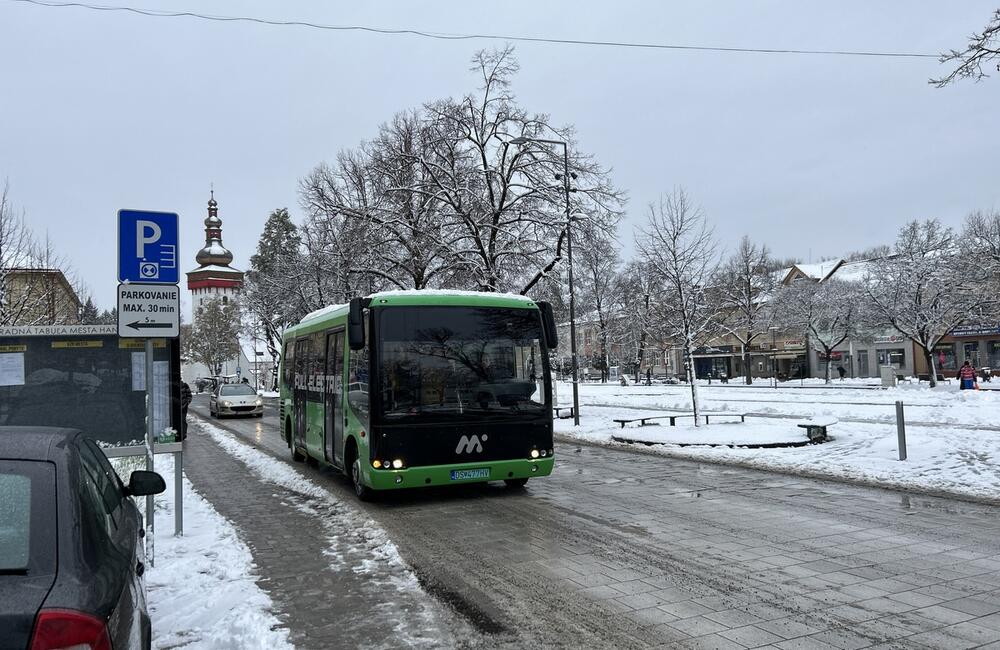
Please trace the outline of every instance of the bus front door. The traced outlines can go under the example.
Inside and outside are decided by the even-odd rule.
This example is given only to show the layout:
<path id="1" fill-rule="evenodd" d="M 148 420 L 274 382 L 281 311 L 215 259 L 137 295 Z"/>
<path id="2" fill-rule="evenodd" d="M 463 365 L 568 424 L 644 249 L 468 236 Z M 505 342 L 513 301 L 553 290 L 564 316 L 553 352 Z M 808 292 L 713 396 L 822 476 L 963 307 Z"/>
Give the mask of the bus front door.
<path id="1" fill-rule="evenodd" d="M 344 420 L 343 397 L 343 379 L 344 331 L 340 330 L 327 335 L 326 373 L 327 377 L 324 401 L 325 422 L 324 429 L 324 442 L 326 461 L 337 467 L 343 467 L 343 432 Z"/>
<path id="2" fill-rule="evenodd" d="M 293 399 L 294 421 L 293 444 L 296 448 L 306 450 L 306 398 L 307 394 L 306 381 L 306 362 L 309 355 L 309 338 L 297 340 L 295 346 L 295 379 L 293 391 Z"/>

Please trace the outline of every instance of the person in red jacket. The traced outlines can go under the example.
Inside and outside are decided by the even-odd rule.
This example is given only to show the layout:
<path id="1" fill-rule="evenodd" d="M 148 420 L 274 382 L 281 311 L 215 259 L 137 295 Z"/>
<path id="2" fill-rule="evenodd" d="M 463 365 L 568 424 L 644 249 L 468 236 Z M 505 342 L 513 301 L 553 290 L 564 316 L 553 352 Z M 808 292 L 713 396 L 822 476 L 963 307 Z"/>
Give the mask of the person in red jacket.
<path id="1" fill-rule="evenodd" d="M 971 365 L 970 361 L 967 359 L 959 371 L 958 376 L 961 389 L 973 389 L 975 386 L 976 375 L 975 374 L 975 370 Z"/>

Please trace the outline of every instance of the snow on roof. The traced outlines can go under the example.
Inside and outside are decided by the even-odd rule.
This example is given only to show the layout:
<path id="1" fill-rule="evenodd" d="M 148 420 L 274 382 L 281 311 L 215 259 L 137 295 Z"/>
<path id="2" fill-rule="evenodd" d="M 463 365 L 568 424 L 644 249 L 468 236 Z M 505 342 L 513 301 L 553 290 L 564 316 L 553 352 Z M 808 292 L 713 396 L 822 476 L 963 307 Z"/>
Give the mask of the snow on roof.
<path id="1" fill-rule="evenodd" d="M 852 282 L 862 282 L 867 274 L 872 270 L 870 260 L 859 260 L 861 261 L 846 262 L 838 268 L 833 275 L 837 279 Z"/>
<path id="2" fill-rule="evenodd" d="M 349 306 L 345 303 L 343 304 L 337 304 L 324 307 L 309 313 L 300 321 L 303 322 L 326 315 L 341 309 L 345 309 Z"/>
<path id="3" fill-rule="evenodd" d="M 418 290 L 398 290 L 384 291 L 371 294 L 370 298 L 397 296 L 430 295 L 468 297 L 483 297 L 511 299 L 531 303 L 535 302 L 530 298 L 520 294 L 471 291 L 435 289 L 422 289 Z"/>
<path id="4" fill-rule="evenodd" d="M 797 269 L 809 278 L 820 282 L 824 280 L 841 265 L 845 262 L 841 259 L 828 260 L 814 264 L 797 264 L 793 267 Z"/>
<path id="5" fill-rule="evenodd" d="M 239 273 L 243 273 L 240 270 L 230 266 L 210 265 L 201 266 L 190 271 L 188 273 L 201 272 L 218 272 Z"/>

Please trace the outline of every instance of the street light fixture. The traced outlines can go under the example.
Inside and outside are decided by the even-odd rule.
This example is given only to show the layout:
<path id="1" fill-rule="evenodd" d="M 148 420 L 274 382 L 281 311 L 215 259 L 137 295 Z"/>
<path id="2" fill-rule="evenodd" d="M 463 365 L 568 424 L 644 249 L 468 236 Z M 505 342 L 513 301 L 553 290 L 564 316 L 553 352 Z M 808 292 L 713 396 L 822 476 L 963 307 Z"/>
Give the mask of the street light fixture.
<path id="1" fill-rule="evenodd" d="M 579 426 L 579 394 L 578 385 L 579 381 L 575 317 L 575 299 L 573 273 L 572 240 L 572 230 L 571 225 L 576 215 L 571 215 L 570 194 L 574 189 L 570 187 L 571 177 L 568 162 L 568 144 L 564 141 L 519 136 L 510 140 L 512 144 L 522 146 L 532 142 L 544 144 L 559 145 L 563 147 L 563 154 L 564 172 L 561 176 L 557 174 L 555 179 L 562 180 L 565 197 L 565 204 L 570 302 L 571 365 L 572 369 L 573 399 L 573 412 L 574 426 Z"/>

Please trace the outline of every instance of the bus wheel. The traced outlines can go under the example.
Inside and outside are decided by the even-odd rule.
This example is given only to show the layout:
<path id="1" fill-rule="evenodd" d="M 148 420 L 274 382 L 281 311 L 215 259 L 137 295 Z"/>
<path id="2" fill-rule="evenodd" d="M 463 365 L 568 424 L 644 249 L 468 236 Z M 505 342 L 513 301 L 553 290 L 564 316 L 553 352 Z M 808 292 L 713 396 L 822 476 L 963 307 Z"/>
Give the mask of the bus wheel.
<path id="1" fill-rule="evenodd" d="M 519 489 L 524 488 L 529 479 L 527 478 L 517 478 L 515 479 L 505 479 L 504 481 L 507 487 L 513 489 Z"/>
<path id="2" fill-rule="evenodd" d="M 291 451 L 293 461 L 300 463 L 305 460 L 305 456 L 298 451 L 291 436 L 291 424 L 289 420 L 286 424 L 286 432 L 285 439 Z"/>
<path id="3" fill-rule="evenodd" d="M 370 501 L 373 496 L 373 490 L 362 483 L 361 476 L 361 462 L 359 458 L 355 457 L 351 465 L 351 480 L 357 497 L 363 501 Z"/>

